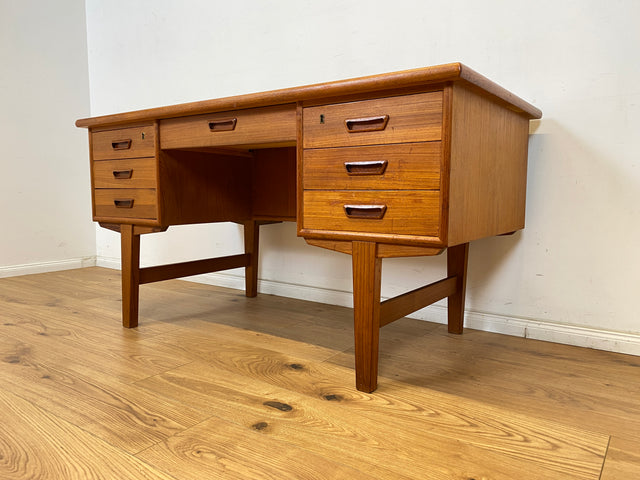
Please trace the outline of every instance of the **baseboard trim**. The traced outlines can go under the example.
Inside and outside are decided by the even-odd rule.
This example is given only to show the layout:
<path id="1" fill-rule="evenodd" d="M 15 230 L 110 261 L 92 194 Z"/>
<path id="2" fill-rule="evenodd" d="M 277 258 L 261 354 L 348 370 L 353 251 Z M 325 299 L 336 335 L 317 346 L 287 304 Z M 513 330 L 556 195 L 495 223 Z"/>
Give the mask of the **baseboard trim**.
<path id="1" fill-rule="evenodd" d="M 465 310 L 465 327 L 495 333 L 600 350 L 640 356 L 640 334 L 608 331 L 586 327 L 472 311 Z M 348 307 L 352 307 L 352 293 L 348 292 L 268 280 L 259 280 L 258 291 L 261 293 Z M 185 278 L 184 280 L 241 290 L 244 290 L 244 276 L 217 272 Z M 447 324 L 447 310 L 445 306 L 436 304 L 413 313 L 408 317 L 442 324 Z M 119 259 L 98 257 L 97 266 L 120 269 Z"/>
<path id="2" fill-rule="evenodd" d="M 5 278 L 9 277 L 58 271 L 82 268 L 94 266 L 96 265 L 96 256 L 92 256 L 53 261 L 0 267 L 0 278 Z"/>

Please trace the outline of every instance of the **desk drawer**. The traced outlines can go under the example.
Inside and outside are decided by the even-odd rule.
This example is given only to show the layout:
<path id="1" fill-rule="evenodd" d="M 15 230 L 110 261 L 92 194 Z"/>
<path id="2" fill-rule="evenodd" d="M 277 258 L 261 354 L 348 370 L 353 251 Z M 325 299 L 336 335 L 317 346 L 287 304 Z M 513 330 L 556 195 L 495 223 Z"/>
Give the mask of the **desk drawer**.
<path id="1" fill-rule="evenodd" d="M 443 91 L 392 97 L 336 104 L 303 108 L 303 148 L 315 148 L 417 142 L 442 140 Z"/>
<path id="2" fill-rule="evenodd" d="M 96 189 L 94 192 L 95 208 L 95 216 L 100 217 L 153 219 L 157 218 L 157 197 L 155 189 Z"/>
<path id="3" fill-rule="evenodd" d="M 161 120 L 160 125 L 160 143 L 162 149 L 173 149 L 224 146 L 262 146 L 295 145 L 296 137 L 296 109 L 295 104 L 259 108 Z"/>
<path id="4" fill-rule="evenodd" d="M 411 235 L 437 237 L 440 231 L 441 203 L 439 191 L 374 191 L 364 192 L 342 191 L 304 191 L 303 229 L 310 230 L 369 233 L 395 235 Z"/>
<path id="5" fill-rule="evenodd" d="M 150 157 L 155 155 L 155 136 L 153 124 L 148 126 L 134 127 L 97 132 L 92 133 L 92 142 L 93 160 L 121 159 L 125 158 Z"/>
<path id="6" fill-rule="evenodd" d="M 135 159 L 111 160 L 100 161 L 93 163 L 94 182 L 95 188 L 156 188 L 157 183 L 156 178 L 156 162 L 155 158 L 137 158 Z"/>
<path id="7" fill-rule="evenodd" d="M 389 190 L 393 189 L 414 190 L 427 190 L 440 189 L 441 152 L 441 142 L 427 142 L 395 145 L 317 149 L 311 149 L 303 151 L 303 189 L 338 189 Z"/>

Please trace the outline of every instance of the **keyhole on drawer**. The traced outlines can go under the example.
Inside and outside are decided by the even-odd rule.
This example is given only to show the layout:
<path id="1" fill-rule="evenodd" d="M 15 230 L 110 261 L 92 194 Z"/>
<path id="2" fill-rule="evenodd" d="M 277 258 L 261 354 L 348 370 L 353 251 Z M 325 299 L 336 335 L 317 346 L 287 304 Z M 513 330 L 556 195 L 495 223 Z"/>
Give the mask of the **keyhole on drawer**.
<path id="1" fill-rule="evenodd" d="M 146 139 L 145 138 L 145 133 L 143 132 L 142 131 L 141 136 L 142 140 Z"/>
<path id="2" fill-rule="evenodd" d="M 320 117 L 320 123 L 323 124 L 325 123 L 325 118 L 324 114 L 321 114 Z"/>

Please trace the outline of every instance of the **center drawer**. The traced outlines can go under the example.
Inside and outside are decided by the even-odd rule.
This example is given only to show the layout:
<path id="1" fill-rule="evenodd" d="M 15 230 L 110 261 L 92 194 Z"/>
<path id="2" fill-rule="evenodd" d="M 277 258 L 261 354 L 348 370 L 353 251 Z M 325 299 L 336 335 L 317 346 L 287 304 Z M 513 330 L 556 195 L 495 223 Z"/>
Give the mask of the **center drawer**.
<path id="1" fill-rule="evenodd" d="M 237 146 L 254 147 L 266 145 L 272 146 L 295 145 L 296 137 L 296 108 L 295 104 L 276 106 L 207 114 L 162 120 L 160 122 L 160 145 L 162 149 L 197 148 L 223 146 Z"/>

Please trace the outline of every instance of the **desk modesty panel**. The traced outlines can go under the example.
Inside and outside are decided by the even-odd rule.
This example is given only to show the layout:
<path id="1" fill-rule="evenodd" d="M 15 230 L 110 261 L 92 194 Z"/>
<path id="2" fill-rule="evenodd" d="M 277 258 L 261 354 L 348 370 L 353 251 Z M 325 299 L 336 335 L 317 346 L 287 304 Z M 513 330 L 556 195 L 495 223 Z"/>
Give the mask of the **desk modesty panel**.
<path id="1" fill-rule="evenodd" d="M 296 220 L 298 232 L 309 244 L 352 255 L 353 271 L 356 387 L 370 393 L 377 387 L 379 328 L 440 299 L 448 298 L 449 332 L 462 334 L 468 243 L 481 238 L 512 233 L 524 227 L 529 120 L 541 117 L 541 111 L 460 63 L 455 63 L 400 72 L 163 107 L 78 120 L 75 125 L 89 129 L 93 218 L 103 226 L 121 233 L 122 252 L 123 326 L 137 327 L 139 284 L 244 266 L 248 297 L 257 295 L 259 229 L 264 224 Z M 173 225 L 230 221 L 244 225 L 244 254 L 143 268 L 139 266 L 140 235 L 163 231 Z M 383 302 L 379 301 L 382 258 L 437 255 L 447 250 L 447 278 Z"/>

